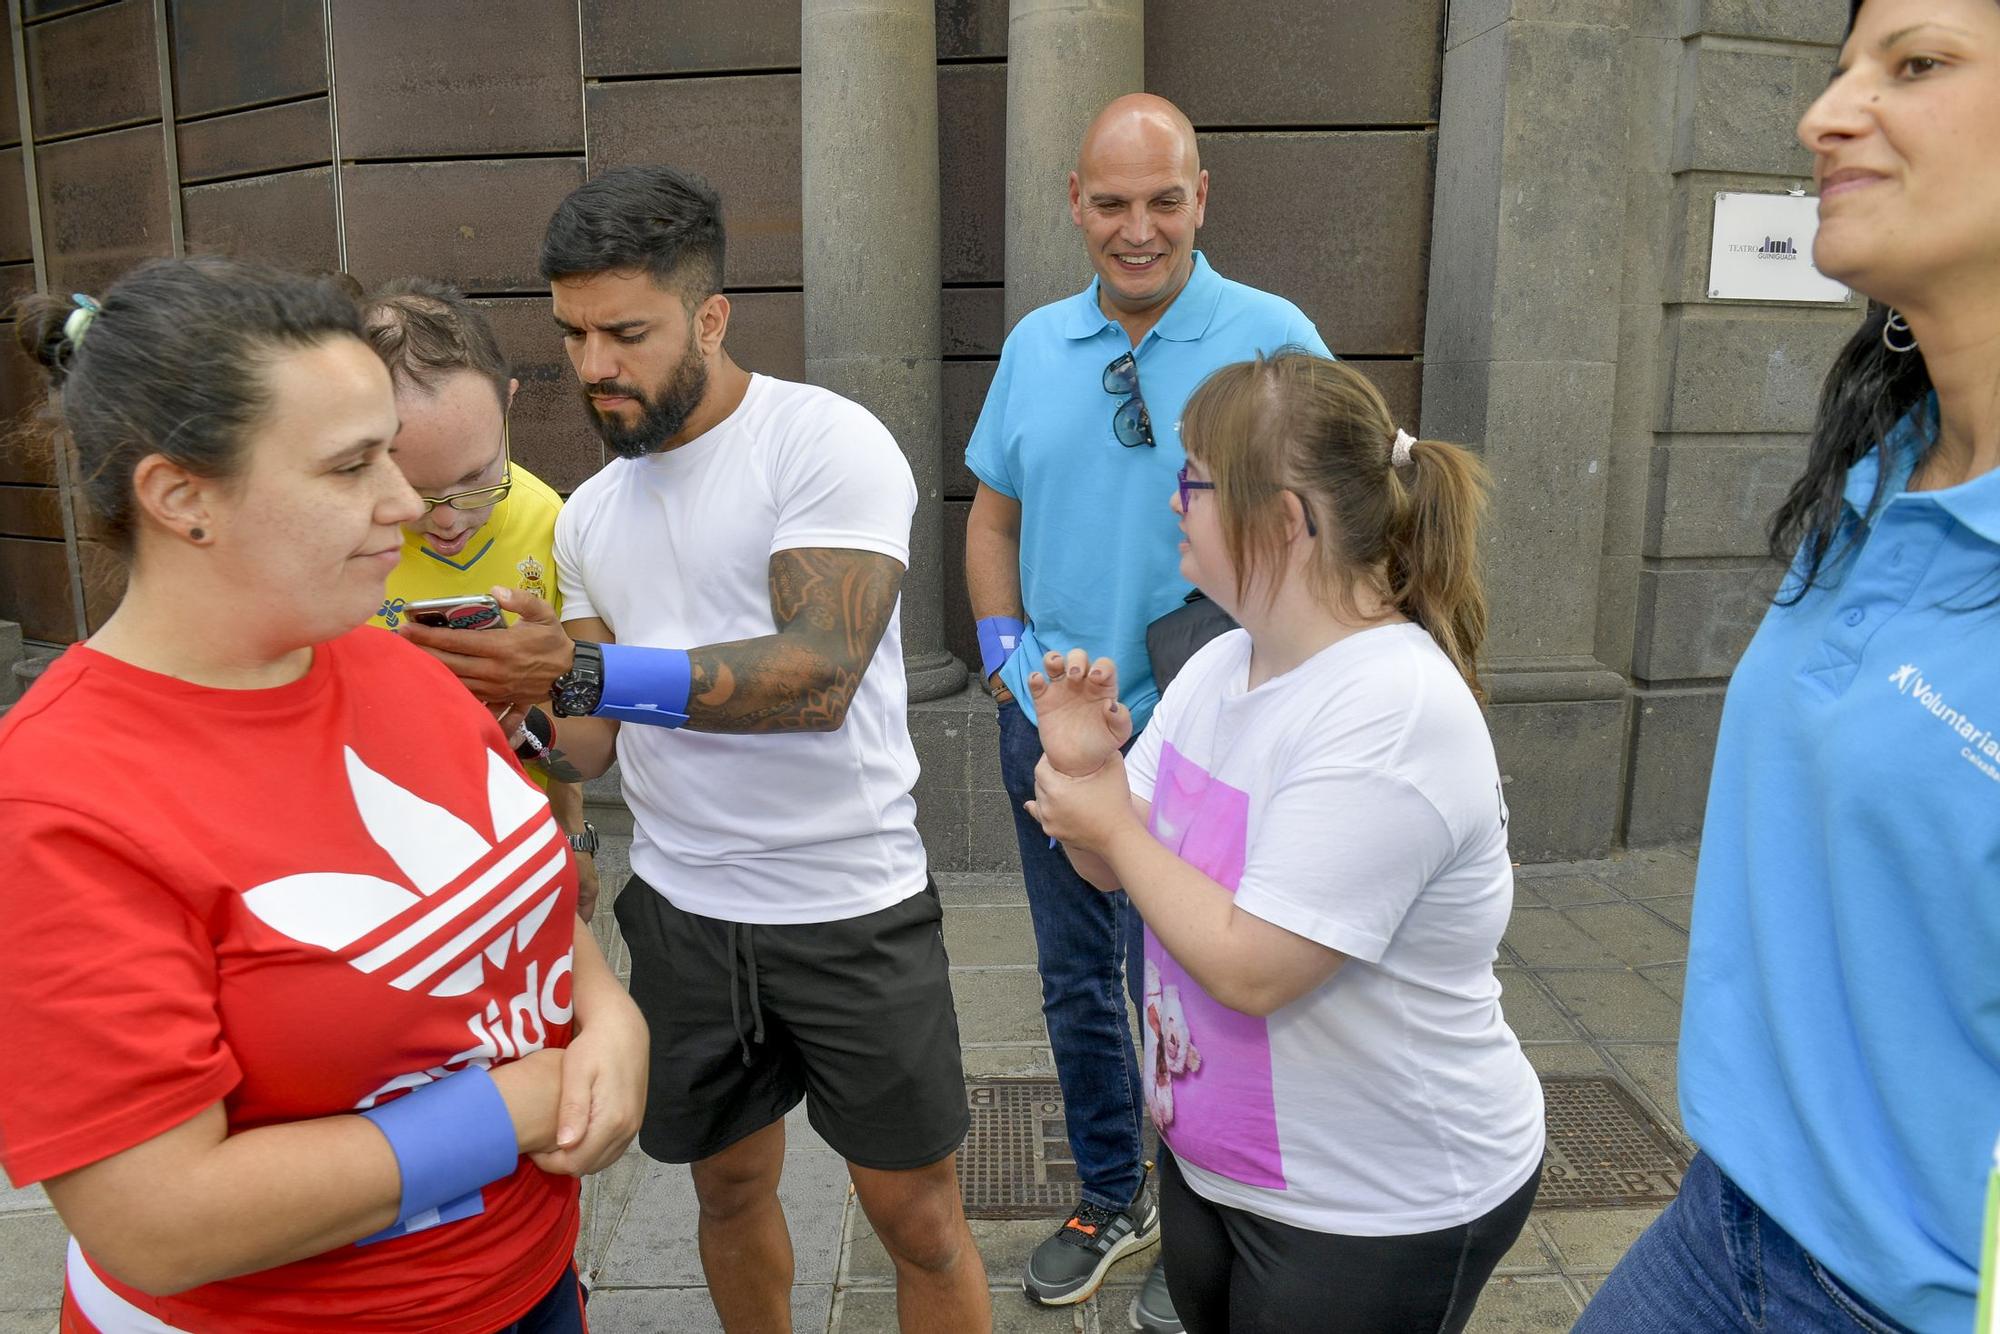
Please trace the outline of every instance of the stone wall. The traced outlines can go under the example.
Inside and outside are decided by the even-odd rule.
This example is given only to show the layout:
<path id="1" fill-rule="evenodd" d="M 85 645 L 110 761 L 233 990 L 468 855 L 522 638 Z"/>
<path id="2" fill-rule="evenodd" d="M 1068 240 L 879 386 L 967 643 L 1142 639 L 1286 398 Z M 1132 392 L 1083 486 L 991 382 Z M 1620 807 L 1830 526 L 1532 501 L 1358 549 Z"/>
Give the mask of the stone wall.
<path id="1" fill-rule="evenodd" d="M 1617 845 L 1688 841 L 1697 835 L 1723 686 L 1777 582 L 1762 529 L 1795 472 L 1824 371 L 1857 319 L 1858 307 L 1712 301 L 1706 285 L 1713 194 L 1721 189 L 1777 193 L 1810 182 L 1810 162 L 1793 129 L 1832 68 L 1848 10 L 1839 0 L 1577 0 L 1454 0 L 1447 32 L 1423 403 L 1429 431 L 1479 447 L 1497 480 L 1487 565 L 1493 623 L 1487 651 L 1494 734 L 1508 785 L 1514 852 L 1524 860 L 1598 855 Z"/>
<path id="2" fill-rule="evenodd" d="M 1843 306 L 1713 300 L 1706 285 L 1716 192 L 1812 190 L 1811 157 L 1795 136 L 1797 121 L 1825 85 L 1844 35 L 1848 7 L 1837 0 L 1655 0 L 1635 5 L 1627 59 L 1624 290 L 1619 312 L 1620 356 L 1596 645 L 1600 658 L 1630 679 L 1624 840 L 1633 845 L 1688 841 L 1698 835 L 1725 682 L 1760 619 L 1781 572 L 1767 554 L 1767 522 L 1803 465 L 1805 440 L 1826 369 L 1859 320 L 1859 298 Z"/>
<path id="3" fill-rule="evenodd" d="M 1486 667 L 1519 858 L 1573 857 L 1696 835 L 1722 689 L 1774 583 L 1762 526 L 1797 467 L 1819 380 L 1858 308 L 1713 301 L 1705 291 L 1709 217 L 1717 189 L 1779 191 L 1810 177 L 1792 128 L 1829 71 L 1847 12 L 1838 0 L 1145 0 L 1144 84 L 1180 102 L 1195 122 L 1214 187 L 1201 245 L 1223 273 L 1291 296 L 1335 348 L 1376 377 L 1404 425 L 1479 448 L 1497 479 L 1488 555 L 1493 624 Z M 664 159 L 709 175 L 729 207 L 733 354 L 751 368 L 799 378 L 806 369 L 801 0 L 676 5 L 671 24 L 646 0 L 13 0 L 15 45 L 0 66 L 0 290 L 92 290 L 144 256 L 221 250 L 352 272 L 370 282 L 413 270 L 452 279 L 488 303 L 524 382 L 514 424 L 520 458 L 563 490 L 599 467 L 533 268 L 542 222 L 561 194 L 608 165 Z M 1007 274 L 1009 0 L 936 0 L 942 439 L 904 444 L 939 451 L 943 552 L 910 583 L 944 613 L 944 646 L 977 660 L 959 553 L 974 483 L 961 460 L 1017 296 L 1074 290 L 1089 278 L 1080 244 L 1052 246 Z M 42 641 L 72 640 L 116 605 L 117 565 L 60 501 L 53 461 L 0 450 L 0 614 Z M 941 870 L 1011 863 L 989 701 L 973 690 L 914 705 L 923 830 Z M 0 351 L 0 412 L 26 406 L 32 377 L 7 337 Z M 1060 169 L 1015 184 L 1014 208 L 1065 209 Z"/>
<path id="4" fill-rule="evenodd" d="M 557 201 L 592 174 L 623 164 L 666 161 L 705 174 L 724 195 L 730 238 L 726 282 L 734 307 L 728 347 L 750 369 L 804 378 L 799 0 L 677 5 L 670 24 L 657 0 L 17 0 L 24 59 L 0 59 L 0 292 L 34 291 L 39 259 L 47 291 L 98 290 L 141 258 L 194 253 L 236 253 L 309 269 L 346 269 L 366 284 L 413 272 L 449 279 L 486 303 L 523 384 L 513 415 L 516 457 L 565 493 L 601 465 L 535 271 L 542 230 Z M 1006 0 L 937 0 L 946 334 L 957 354 L 998 354 Z M 67 643 L 107 616 L 122 589 L 117 564 L 83 531 L 67 548 L 52 460 L 0 449 L 0 618 L 19 621 L 30 638 Z M 35 378 L 6 327 L 0 357 L 0 415 L 13 420 L 33 399 Z M 947 376 L 956 415 L 975 410 L 983 379 Z M 16 96 L 15 63 L 25 66 L 25 117 Z M 32 125 L 32 155 L 20 149 L 22 122 Z"/>

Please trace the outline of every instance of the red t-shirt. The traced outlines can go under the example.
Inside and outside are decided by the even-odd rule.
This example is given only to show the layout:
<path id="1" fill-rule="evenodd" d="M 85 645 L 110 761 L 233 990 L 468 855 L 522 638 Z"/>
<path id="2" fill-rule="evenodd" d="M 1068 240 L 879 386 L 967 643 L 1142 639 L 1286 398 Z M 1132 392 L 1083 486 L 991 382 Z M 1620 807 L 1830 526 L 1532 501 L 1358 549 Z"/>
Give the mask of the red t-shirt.
<path id="1" fill-rule="evenodd" d="M 318 647 L 303 679 L 275 689 L 229 691 L 190 685 L 77 646 L 66 652 L 0 724 L 0 1003 L 10 1034 L 0 1049 L 0 1163 L 18 1186 L 82 1167 L 151 1139 L 222 1099 L 232 1132 L 355 1110 L 468 1065 L 493 1063 L 569 1041 L 576 876 L 544 795 L 523 776 L 492 719 L 439 663 L 380 629 L 364 627 Z M 577 1182 L 544 1173 L 524 1158 L 512 1176 L 486 1187 L 478 1215 L 156 1299 L 105 1279 L 111 1294 L 178 1330 L 488 1332 L 512 1322 L 545 1293 L 569 1261 L 577 1229 Z M 89 1301 L 73 1282 L 66 1321 L 88 1330 Z"/>

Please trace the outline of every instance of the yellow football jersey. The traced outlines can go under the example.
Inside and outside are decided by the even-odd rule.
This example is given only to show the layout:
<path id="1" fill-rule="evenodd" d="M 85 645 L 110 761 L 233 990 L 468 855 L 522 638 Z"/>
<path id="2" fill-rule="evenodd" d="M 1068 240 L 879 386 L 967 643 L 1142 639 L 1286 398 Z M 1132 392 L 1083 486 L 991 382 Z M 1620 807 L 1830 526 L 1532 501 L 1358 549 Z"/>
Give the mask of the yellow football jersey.
<path id="1" fill-rule="evenodd" d="M 555 522 L 562 503 L 558 494 L 516 462 L 510 464 L 511 490 L 455 559 L 432 551 L 424 538 L 406 531 L 400 561 L 388 579 L 384 603 L 369 623 L 393 629 L 402 623 L 401 609 L 408 603 L 437 598 L 486 594 L 498 584 L 531 592 L 549 601 L 561 613 L 553 555 Z M 529 770 L 530 778 L 546 790 L 549 781 L 537 770 Z"/>
<path id="2" fill-rule="evenodd" d="M 400 562 L 388 579 L 384 602 L 370 623 L 393 629 L 402 623 L 401 609 L 408 603 L 437 598 L 487 594 L 496 584 L 538 594 L 561 612 L 553 555 L 554 529 L 562 499 L 549 487 L 516 462 L 511 464 L 511 491 L 456 557 L 446 557 L 430 549 L 424 537 L 406 532 Z"/>

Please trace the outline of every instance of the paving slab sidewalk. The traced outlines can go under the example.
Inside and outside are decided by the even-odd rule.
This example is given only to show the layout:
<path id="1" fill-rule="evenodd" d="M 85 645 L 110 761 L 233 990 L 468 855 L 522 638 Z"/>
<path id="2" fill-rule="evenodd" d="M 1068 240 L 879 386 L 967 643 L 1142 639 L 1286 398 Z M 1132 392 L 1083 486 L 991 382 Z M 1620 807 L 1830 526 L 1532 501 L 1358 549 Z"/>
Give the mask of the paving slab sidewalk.
<path id="1" fill-rule="evenodd" d="M 1678 1138 L 1675 1046 L 1694 866 L 1689 851 L 1639 851 L 1613 860 L 1518 867 L 1516 909 L 1499 960 L 1505 1010 L 1539 1072 L 1613 1077 Z M 687 1170 L 646 1160 L 636 1149 L 586 1185 L 578 1262 L 594 1288 L 589 1311 L 594 1334 L 703 1334 L 720 1329 L 702 1280 L 695 1240 L 695 1210 Z M 1053 1075 L 1040 1013 L 1031 927 L 1018 875 L 939 874 L 968 1075 Z M 799 1334 L 872 1334 L 896 1329 L 892 1269 L 847 1183 L 843 1165 L 796 1112 L 790 1119 L 783 1196 L 794 1244 L 793 1320 Z M 1471 1327 L 1475 1334 L 1554 1334 L 1568 1329 L 1590 1294 L 1656 1209 L 1539 1210 L 1483 1295 Z M 1027 1303 L 1017 1283 L 1026 1255 L 1059 1220 L 972 1223 L 993 1287 L 998 1331 L 1120 1331 L 1152 1254 L 1121 1262 L 1097 1297 L 1077 1307 L 1049 1311 Z M 0 1192 L 0 1334 L 49 1334 L 60 1298 L 63 1230 L 40 1191 Z M 613 839 L 600 856 L 607 906 L 597 917 L 598 936 L 621 975 L 628 964 L 609 911 L 608 895 L 625 880 L 625 839 Z"/>

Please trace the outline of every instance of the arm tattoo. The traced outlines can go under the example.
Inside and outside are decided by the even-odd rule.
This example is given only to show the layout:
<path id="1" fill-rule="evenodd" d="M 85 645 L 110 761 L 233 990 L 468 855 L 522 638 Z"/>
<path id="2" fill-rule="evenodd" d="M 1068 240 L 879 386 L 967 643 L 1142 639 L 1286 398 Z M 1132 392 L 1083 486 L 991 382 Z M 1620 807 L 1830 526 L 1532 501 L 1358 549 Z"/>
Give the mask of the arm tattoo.
<path id="1" fill-rule="evenodd" d="M 736 733 L 835 730 L 840 727 L 895 608 L 904 571 L 895 559 L 875 553 L 842 549 L 796 549 L 774 553 L 769 563 L 769 586 L 775 634 L 690 650 L 691 678 L 688 727 L 702 731 Z"/>
<path id="2" fill-rule="evenodd" d="M 525 762 L 528 767 L 539 770 L 548 778 L 554 781 L 573 784 L 586 781 L 584 775 L 569 761 L 562 748 L 551 745 L 547 750 L 546 756 Z"/>

